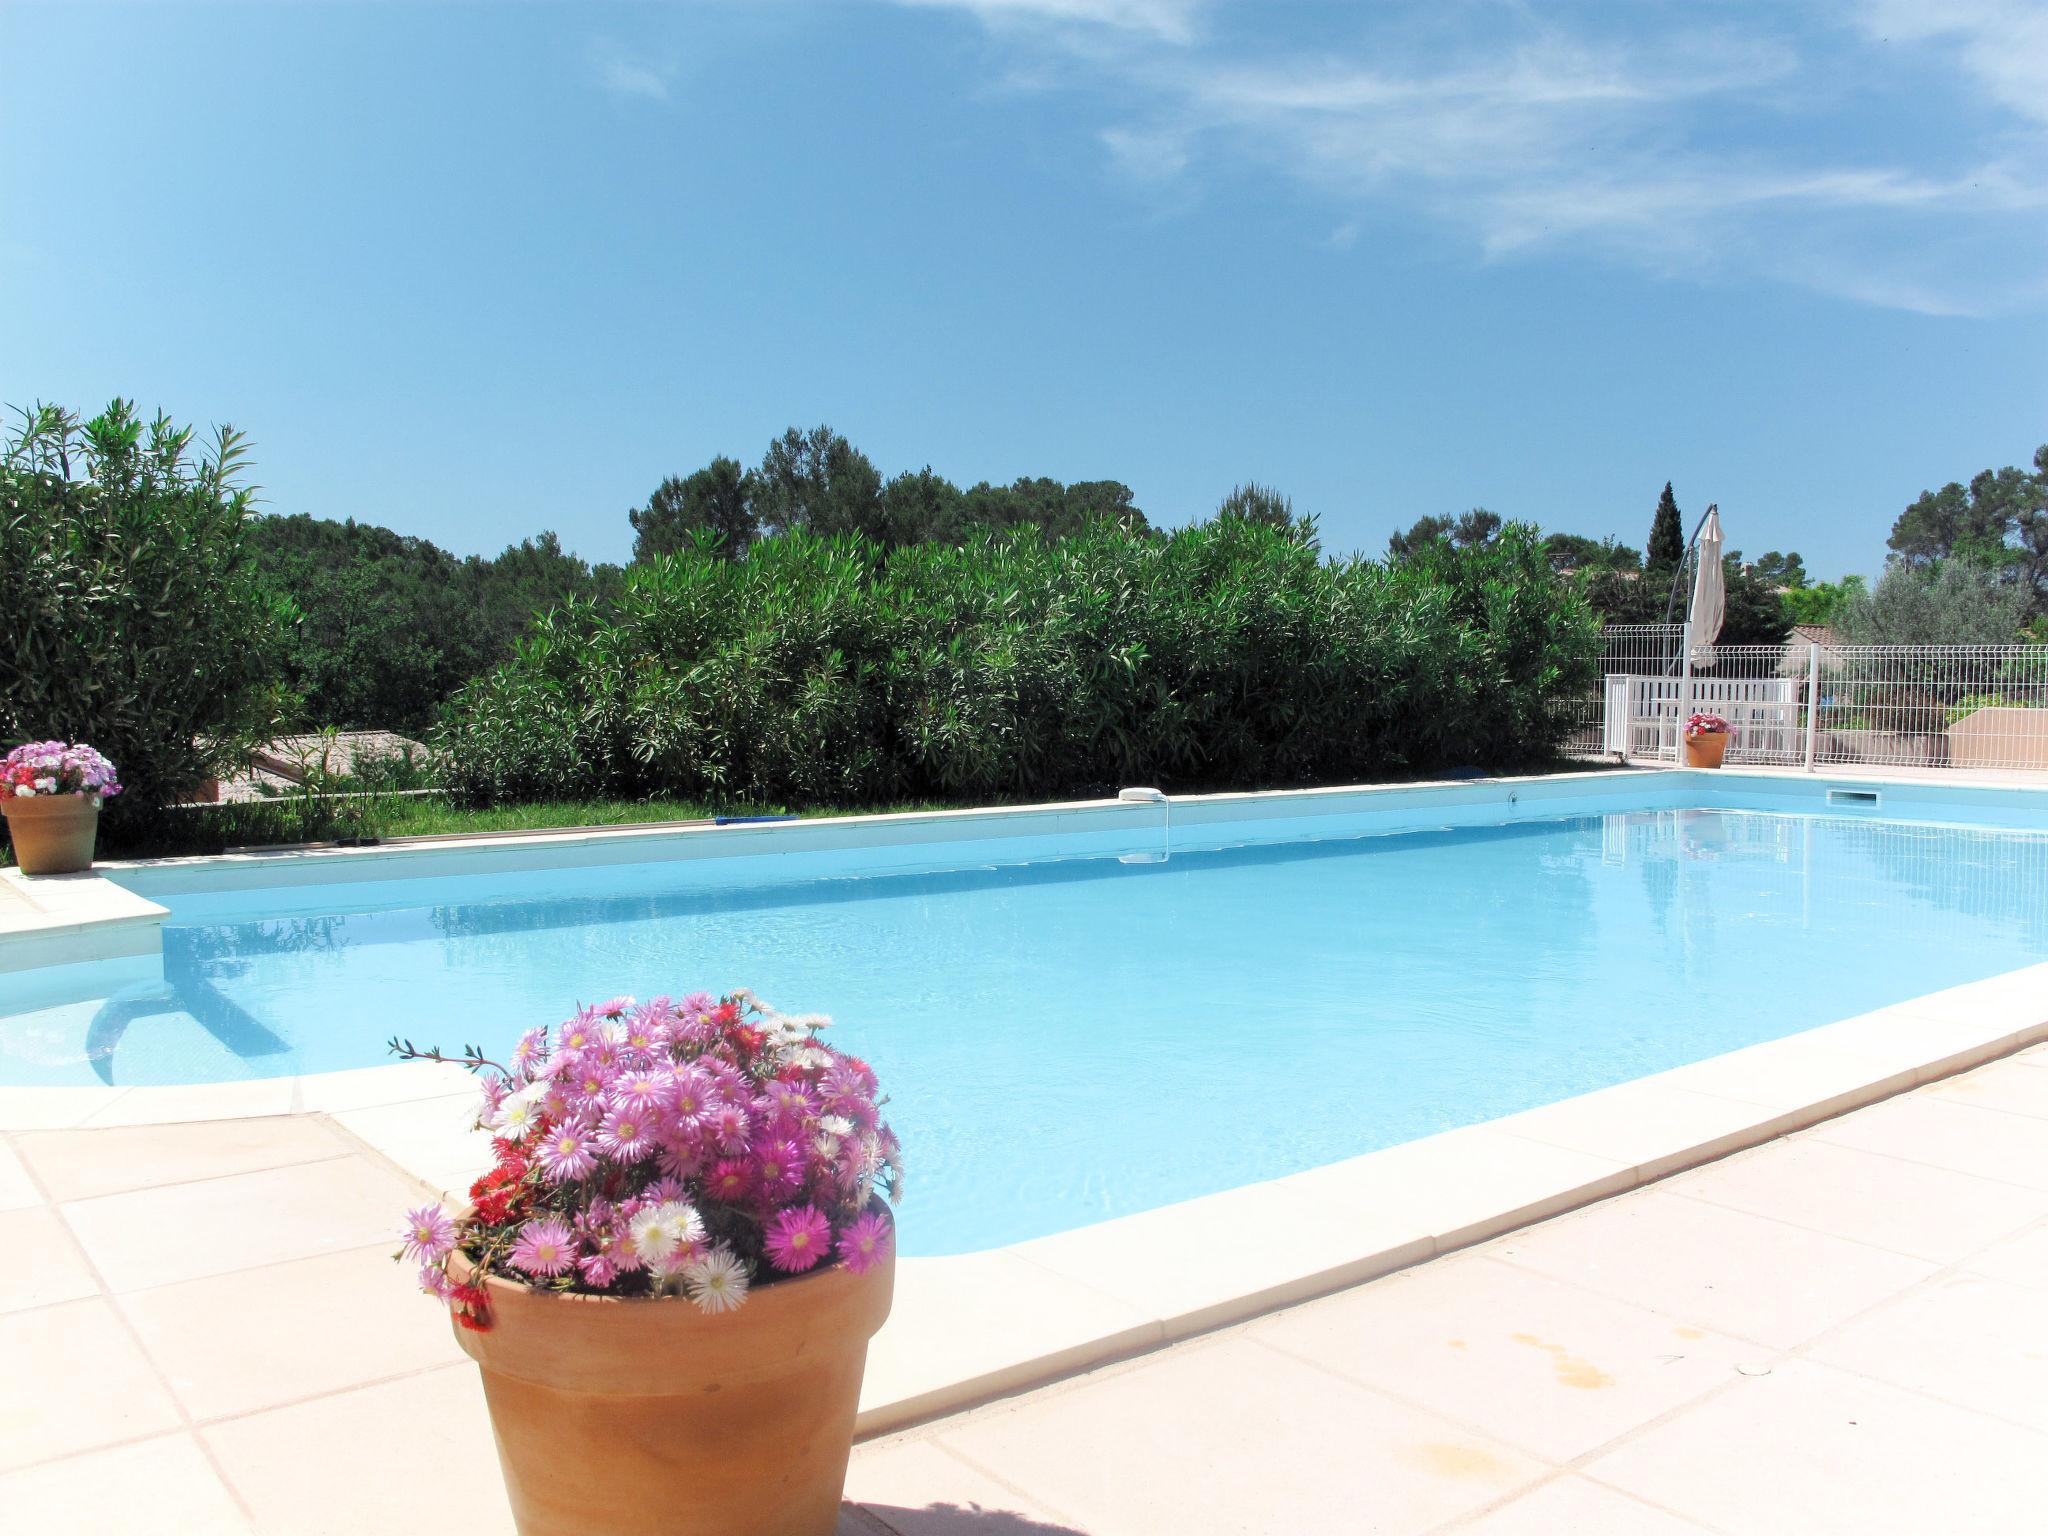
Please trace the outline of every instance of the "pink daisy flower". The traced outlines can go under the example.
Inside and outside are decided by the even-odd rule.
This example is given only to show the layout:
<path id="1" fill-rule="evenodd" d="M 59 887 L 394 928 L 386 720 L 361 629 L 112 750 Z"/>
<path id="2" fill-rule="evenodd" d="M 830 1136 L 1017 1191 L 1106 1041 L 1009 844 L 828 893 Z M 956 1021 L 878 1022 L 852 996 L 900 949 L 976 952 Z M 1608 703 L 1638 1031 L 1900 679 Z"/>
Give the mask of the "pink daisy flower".
<path id="1" fill-rule="evenodd" d="M 634 1013 L 626 1022 L 623 1043 L 629 1050 L 651 1054 L 666 1047 L 669 1037 L 666 1019 L 670 1011 L 669 1001 L 665 998 L 656 998 Z"/>
<path id="2" fill-rule="evenodd" d="M 609 1287 L 617 1277 L 618 1269 L 612 1258 L 604 1253 L 593 1253 L 578 1261 L 577 1267 L 580 1277 L 588 1284 L 598 1288 Z"/>
<path id="3" fill-rule="evenodd" d="M 543 1175 L 549 1182 L 560 1183 L 588 1176 L 596 1167 L 597 1138 L 586 1121 L 579 1118 L 569 1120 L 549 1131 L 541 1140 L 538 1153 Z"/>
<path id="4" fill-rule="evenodd" d="M 448 1300 L 453 1287 L 441 1265 L 429 1263 L 422 1266 L 419 1272 L 419 1285 L 423 1292 L 438 1299 Z"/>
<path id="5" fill-rule="evenodd" d="M 558 1026 L 557 1041 L 557 1050 L 564 1052 L 581 1051 L 595 1045 L 601 1037 L 600 1022 L 595 1013 L 587 1010 Z"/>
<path id="6" fill-rule="evenodd" d="M 439 1203 L 430 1203 L 407 1213 L 403 1242 L 403 1252 L 410 1258 L 424 1264 L 437 1264 L 453 1250 L 456 1242 L 456 1228 Z"/>
<path id="7" fill-rule="evenodd" d="M 512 1055 L 512 1066 L 529 1077 L 546 1053 L 547 1030 L 537 1027 L 525 1032 L 515 1046 Z"/>
<path id="8" fill-rule="evenodd" d="M 686 1180 L 695 1178 L 702 1171 L 705 1159 L 701 1148 L 686 1140 L 670 1137 L 661 1140 L 656 1147 L 658 1165 L 664 1174 L 673 1180 Z"/>
<path id="9" fill-rule="evenodd" d="M 534 1278 L 555 1278 L 567 1272 L 576 1261 L 577 1242 L 568 1225 L 558 1218 L 548 1217 L 528 1221 L 521 1229 L 510 1256 L 510 1263 Z"/>
<path id="10" fill-rule="evenodd" d="M 803 1154 L 795 1142 L 786 1139 L 762 1144 L 755 1151 L 755 1169 L 763 1192 L 772 1198 L 794 1192 L 802 1184 L 805 1168 Z"/>
<path id="11" fill-rule="evenodd" d="M 783 1117 L 793 1122 L 799 1122 L 817 1112 L 817 1101 L 803 1084 L 776 1080 L 766 1085 L 758 1105 L 766 1115 Z"/>
<path id="12" fill-rule="evenodd" d="M 703 1124 L 716 1105 L 708 1080 L 699 1072 L 685 1071 L 677 1074 L 671 1086 L 668 1107 L 679 1126 L 695 1131 Z"/>
<path id="13" fill-rule="evenodd" d="M 648 1069 L 627 1071 L 616 1078 L 610 1086 L 610 1099 L 615 1106 L 633 1109 L 644 1116 L 661 1111 L 669 1105 L 674 1088 L 672 1079 L 664 1072 Z"/>
<path id="14" fill-rule="evenodd" d="M 736 1155 L 746 1150 L 751 1130 L 750 1118 L 744 1108 L 734 1104 L 724 1104 L 714 1111 L 708 1125 L 708 1131 L 723 1151 Z"/>
<path id="15" fill-rule="evenodd" d="M 752 1171 L 748 1163 L 738 1159 L 728 1159 L 718 1162 L 705 1183 L 706 1193 L 711 1198 L 730 1204 L 744 1201 L 752 1189 Z"/>
<path id="16" fill-rule="evenodd" d="M 883 1213 L 876 1209 L 864 1213 L 840 1234 L 837 1244 L 837 1252 L 846 1269 L 856 1275 L 863 1273 L 888 1255 L 893 1245 L 893 1225 Z"/>
<path id="17" fill-rule="evenodd" d="M 619 1163 L 629 1164 L 641 1160 L 653 1150 L 652 1129 L 641 1111 L 628 1107 L 612 1109 L 603 1121 L 598 1136 L 598 1142 L 606 1156 Z"/>
<path id="18" fill-rule="evenodd" d="M 814 1205 L 788 1208 L 777 1213 L 765 1237 L 764 1248 L 771 1261 L 780 1269 L 788 1273 L 798 1273 L 811 1269 L 825 1257 L 831 1247 L 831 1227 L 825 1216 Z"/>

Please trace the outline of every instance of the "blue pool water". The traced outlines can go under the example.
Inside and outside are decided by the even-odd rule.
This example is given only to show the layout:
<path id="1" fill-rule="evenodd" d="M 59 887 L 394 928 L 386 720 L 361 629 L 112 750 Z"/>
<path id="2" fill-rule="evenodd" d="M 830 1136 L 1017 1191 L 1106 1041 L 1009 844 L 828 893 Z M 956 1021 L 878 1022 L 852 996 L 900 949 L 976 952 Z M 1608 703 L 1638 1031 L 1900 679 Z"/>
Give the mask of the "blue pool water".
<path id="1" fill-rule="evenodd" d="M 1006 1243 L 1301 1169 L 1568 1096 L 2040 960 L 2048 953 L 2048 835 L 1841 818 L 1696 809 L 1175 852 L 1163 863 L 1089 857 L 855 878 L 777 878 L 806 865 L 751 860 L 745 877 L 705 860 L 435 881 L 430 886 L 324 887 L 281 917 L 277 891 L 172 904 L 161 973 L 0 1019 L 0 1083 L 162 1083 L 376 1065 L 389 1035 L 502 1050 L 530 1023 L 560 1019 L 577 1001 L 746 985 L 780 1007 L 833 1013 L 835 1042 L 870 1059 L 881 1074 L 913 1168 L 902 1228 L 906 1252 L 938 1255 Z M 1049 841 L 1016 849 L 1026 859 L 1057 851 Z"/>

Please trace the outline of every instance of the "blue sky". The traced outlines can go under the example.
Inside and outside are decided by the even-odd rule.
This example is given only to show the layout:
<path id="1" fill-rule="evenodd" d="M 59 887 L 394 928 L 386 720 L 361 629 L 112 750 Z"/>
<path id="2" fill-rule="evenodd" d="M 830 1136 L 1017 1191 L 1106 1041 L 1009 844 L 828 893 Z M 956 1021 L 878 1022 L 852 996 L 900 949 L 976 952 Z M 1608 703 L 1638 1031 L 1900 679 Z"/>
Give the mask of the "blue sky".
<path id="1" fill-rule="evenodd" d="M 1734 546 L 1800 548 L 1818 575 L 1877 568 L 1892 516 L 1921 488 L 2027 457 L 2048 431 L 2048 11 L 2034 0 L 1329 4 L 1181 0 L 855 0 L 607 5 L 50 5 L 0 0 L 0 399 L 94 405 L 115 393 L 250 432 L 270 508 L 359 518 L 481 552 L 548 526 L 593 560 L 624 557 L 627 506 L 721 451 L 751 462 L 786 424 L 830 421 L 890 472 L 929 464 L 962 483 L 1032 474 L 1126 480 L 1156 521 L 1201 517 L 1239 479 L 1273 482 L 1322 519 L 1328 546 L 1380 550 L 1390 528 L 1472 506 L 1639 544 L 1667 477 L 1689 518 L 1718 500 Z"/>

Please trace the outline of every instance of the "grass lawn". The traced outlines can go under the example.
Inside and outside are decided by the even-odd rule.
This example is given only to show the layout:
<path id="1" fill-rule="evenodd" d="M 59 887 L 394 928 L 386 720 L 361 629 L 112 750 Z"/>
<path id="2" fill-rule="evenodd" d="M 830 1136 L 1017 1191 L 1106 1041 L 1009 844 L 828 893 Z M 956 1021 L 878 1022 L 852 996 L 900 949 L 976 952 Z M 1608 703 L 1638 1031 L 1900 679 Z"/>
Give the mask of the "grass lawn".
<path id="1" fill-rule="evenodd" d="M 907 800 L 852 807 L 718 806 L 689 801 L 613 799 L 540 802 L 484 808 L 462 806 L 438 795 L 363 794 L 351 796 L 287 797 L 253 802 L 189 807 L 178 810 L 164 829 L 144 841 L 122 843 L 102 836 L 99 854 L 104 859 L 215 854 L 231 848 L 290 845 L 708 820 L 716 816 L 798 816 L 806 818 L 988 807 L 1031 802 L 1016 796 L 990 796 L 970 802 Z M 1515 774 L 1609 769 L 1615 764 L 1562 759 L 1506 771 Z M 0 866 L 12 864 L 11 851 L 0 843 Z M 1400 782 L 1401 775 L 1385 775 L 1378 782 Z"/>
<path id="2" fill-rule="evenodd" d="M 718 816 L 779 816 L 792 814 L 808 818 L 952 808 L 938 802 L 901 802 L 862 808 L 810 808 L 793 812 L 782 806 L 713 808 L 692 802 L 620 800 L 544 802 L 488 808 L 464 808 L 439 797 L 413 797 L 385 802 L 377 815 L 380 837 L 435 836 L 703 820 Z"/>

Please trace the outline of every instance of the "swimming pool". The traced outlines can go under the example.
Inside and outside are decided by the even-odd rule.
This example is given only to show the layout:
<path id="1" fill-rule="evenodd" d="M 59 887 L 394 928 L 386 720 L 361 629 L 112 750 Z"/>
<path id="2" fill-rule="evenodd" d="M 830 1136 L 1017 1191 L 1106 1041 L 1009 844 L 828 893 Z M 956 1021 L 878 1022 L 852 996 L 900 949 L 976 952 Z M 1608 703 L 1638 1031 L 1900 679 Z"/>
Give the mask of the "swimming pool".
<path id="1" fill-rule="evenodd" d="M 380 1063 L 389 1035 L 504 1050 L 522 1029 L 601 997 L 748 986 L 779 1006 L 833 1013 L 835 1041 L 876 1064 L 913 1165 L 904 1248 L 924 1256 L 980 1250 L 1284 1174 L 1556 1100 L 2040 960 L 2048 951 L 2048 832 L 1719 804 L 1590 811 L 1569 801 L 1459 826 L 1393 825 L 1370 813 L 1173 826 L 1170 809 L 1090 839 L 1051 831 L 1002 843 L 925 841 L 907 856 L 848 850 L 157 894 L 172 910 L 159 967 L 71 977 L 70 996 L 0 1016 L 0 1080 L 17 1084 L 163 1083 L 316 1072 Z"/>

